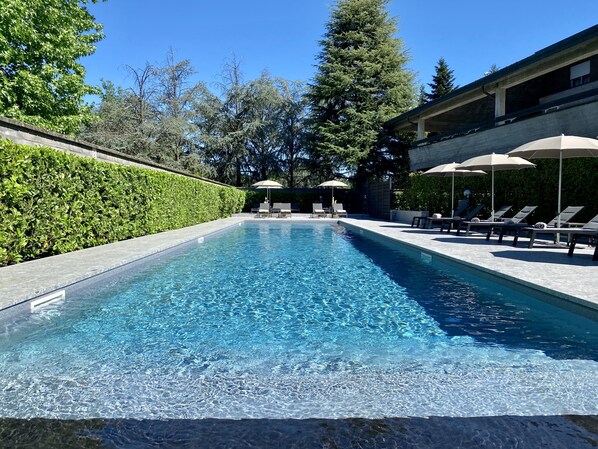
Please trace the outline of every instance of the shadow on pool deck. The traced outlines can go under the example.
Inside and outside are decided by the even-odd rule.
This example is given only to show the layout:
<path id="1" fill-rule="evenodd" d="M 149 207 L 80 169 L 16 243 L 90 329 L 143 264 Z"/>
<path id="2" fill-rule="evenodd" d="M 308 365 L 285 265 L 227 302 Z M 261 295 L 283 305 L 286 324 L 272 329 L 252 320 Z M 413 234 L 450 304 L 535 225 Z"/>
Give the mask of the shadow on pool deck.
<path id="1" fill-rule="evenodd" d="M 581 245 L 572 257 L 567 256 L 568 247 L 555 247 L 551 242 L 538 241 L 533 249 L 529 249 L 527 241 L 520 243 L 514 248 L 512 238 L 506 237 L 501 244 L 498 241 L 498 237 L 492 236 L 488 241 L 485 234 L 476 234 L 468 236 L 458 236 L 453 233 L 451 236 L 438 234 L 430 239 L 433 241 L 457 245 L 466 245 L 473 246 L 486 245 L 485 251 L 491 253 L 494 257 L 498 257 L 535 263 L 545 263 L 561 265 L 576 266 L 596 266 L 596 262 L 592 261 L 592 254 L 586 252 L 582 253 L 578 250 L 585 248 L 585 245 Z M 403 232 L 410 233 L 417 233 L 418 231 L 403 230 Z M 545 247 L 544 251 L 541 246 Z"/>
<path id="2" fill-rule="evenodd" d="M 211 419 L 189 420 L 178 419 L 170 420 L 96 419 L 81 420 L 17 419 L 0 419 L 0 444 L 2 448 L 26 449 L 41 448 L 51 449 L 88 448 L 135 448 L 158 447 L 163 449 L 174 448 L 386 448 L 462 448 L 466 449 L 501 448 L 535 449 L 544 448 L 590 449 L 598 446 L 598 416 L 500 416 L 494 417 L 459 418 L 435 417 L 428 418 L 344 419 L 316 419 L 294 420 L 249 419 L 239 420 Z"/>
<path id="3" fill-rule="evenodd" d="M 551 250 L 547 250 L 537 246 L 532 249 L 522 245 L 513 248 L 511 241 L 504 241 L 500 245 L 495 238 L 487 242 L 482 238 L 460 237 L 456 237 L 445 238 L 439 237 L 432 240 L 445 243 L 452 243 L 462 245 L 478 245 L 482 244 L 491 245 L 493 247 L 485 249 L 491 254 L 496 257 L 535 263 L 545 263 L 562 265 L 589 266 L 596 266 L 596 263 L 592 261 L 592 255 L 585 253 L 574 253 L 572 257 L 567 256 L 568 248 L 551 248 Z"/>
<path id="4" fill-rule="evenodd" d="M 512 259 L 535 263 L 545 263 L 563 265 L 563 264 L 581 266 L 594 266 L 597 264 L 592 261 L 592 256 L 587 254 L 575 254 L 575 252 L 571 258 L 567 254 L 567 249 L 562 249 L 562 255 L 560 254 L 555 255 L 555 252 L 544 251 L 540 249 L 535 249 L 524 252 L 512 250 L 499 251 L 493 253 L 494 256 L 500 258 Z"/>

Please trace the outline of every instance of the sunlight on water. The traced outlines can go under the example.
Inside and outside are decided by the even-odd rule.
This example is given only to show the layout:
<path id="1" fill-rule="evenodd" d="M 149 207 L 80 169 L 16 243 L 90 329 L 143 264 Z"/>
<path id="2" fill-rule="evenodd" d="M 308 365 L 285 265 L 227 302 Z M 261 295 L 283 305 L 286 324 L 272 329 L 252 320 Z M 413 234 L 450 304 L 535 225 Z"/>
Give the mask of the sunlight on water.
<path id="1" fill-rule="evenodd" d="M 326 224 L 248 224 L 144 268 L 109 278 L 104 284 L 67 297 L 65 304 L 53 305 L 6 326 L 10 329 L 0 340 L 0 415 L 13 417 L 232 418 L 378 417 L 387 416 L 468 416 L 528 414 L 598 413 L 598 325 L 497 286 L 472 284 L 407 258 L 397 250 Z"/>

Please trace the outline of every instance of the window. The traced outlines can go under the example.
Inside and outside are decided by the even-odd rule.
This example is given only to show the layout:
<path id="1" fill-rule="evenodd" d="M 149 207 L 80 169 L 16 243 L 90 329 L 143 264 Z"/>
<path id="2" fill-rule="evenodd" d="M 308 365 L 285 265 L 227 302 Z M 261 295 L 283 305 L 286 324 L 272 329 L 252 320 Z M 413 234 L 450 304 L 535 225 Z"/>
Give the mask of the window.
<path id="1" fill-rule="evenodd" d="M 570 87 L 574 87 L 582 85 L 590 82 L 590 60 L 588 60 L 576 65 L 570 67 Z"/>

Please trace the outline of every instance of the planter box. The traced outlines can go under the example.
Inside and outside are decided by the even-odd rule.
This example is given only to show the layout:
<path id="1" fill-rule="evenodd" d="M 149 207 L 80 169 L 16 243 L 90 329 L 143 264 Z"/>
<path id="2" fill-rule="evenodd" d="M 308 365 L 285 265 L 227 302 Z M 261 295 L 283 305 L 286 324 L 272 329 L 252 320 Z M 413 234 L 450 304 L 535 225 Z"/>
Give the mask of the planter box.
<path id="1" fill-rule="evenodd" d="M 421 211 L 399 210 L 390 210 L 390 221 L 403 223 L 411 225 L 414 217 L 420 217 L 424 213 L 428 213 L 428 211 Z"/>

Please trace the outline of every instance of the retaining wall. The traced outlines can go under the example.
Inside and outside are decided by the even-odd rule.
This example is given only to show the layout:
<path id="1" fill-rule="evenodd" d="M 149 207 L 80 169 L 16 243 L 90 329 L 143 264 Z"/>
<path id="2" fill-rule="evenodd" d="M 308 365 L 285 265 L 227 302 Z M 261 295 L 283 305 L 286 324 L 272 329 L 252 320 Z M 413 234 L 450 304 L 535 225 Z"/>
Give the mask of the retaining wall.
<path id="1" fill-rule="evenodd" d="M 227 184 L 222 183 L 205 178 L 183 171 L 161 165 L 97 145 L 31 125 L 15 120 L 0 116 L 0 137 L 11 140 L 15 143 L 32 146 L 43 146 L 84 157 L 94 158 L 100 161 L 145 168 L 172 173 L 201 180 L 213 184 L 228 186 Z"/>

